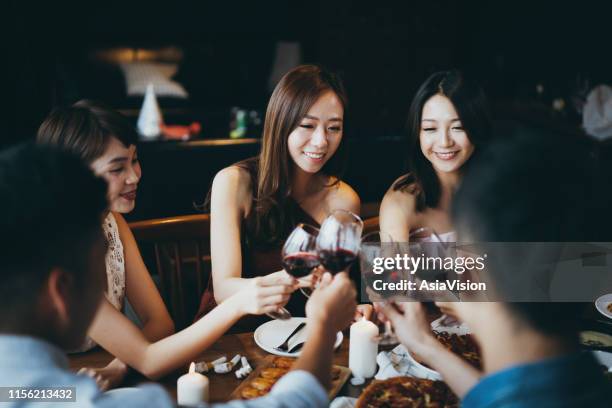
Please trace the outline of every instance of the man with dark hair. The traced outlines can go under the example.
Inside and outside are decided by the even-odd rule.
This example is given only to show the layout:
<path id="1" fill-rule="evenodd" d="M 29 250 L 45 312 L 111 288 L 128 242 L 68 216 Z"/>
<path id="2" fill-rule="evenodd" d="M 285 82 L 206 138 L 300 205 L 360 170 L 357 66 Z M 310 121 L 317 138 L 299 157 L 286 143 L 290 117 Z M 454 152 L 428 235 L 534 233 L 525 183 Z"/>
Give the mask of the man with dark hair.
<path id="1" fill-rule="evenodd" d="M 164 390 L 158 385 L 149 384 L 127 394 L 102 394 L 93 379 L 69 372 L 63 349 L 74 349 L 82 343 L 102 298 L 106 280 L 104 256 L 106 251 L 101 225 L 107 211 L 105 182 L 99 179 L 76 157 L 52 147 L 25 145 L 0 153 L 0 324 L 0 400 L 20 407 L 32 402 L 38 407 L 47 402 L 55 406 L 63 402 L 68 406 L 117 407 L 170 407 L 174 405 Z M 344 272 L 333 277 L 326 272 L 307 304 L 309 338 L 291 372 L 282 378 L 267 396 L 255 400 L 230 402 L 229 406 L 248 408 L 291 406 L 295 408 L 325 407 L 329 403 L 324 386 L 329 382 L 336 333 L 350 324 L 356 308 L 356 291 Z"/>
<path id="2" fill-rule="evenodd" d="M 102 396 L 93 379 L 83 376 L 77 376 L 67 370 L 67 361 L 63 351 L 77 348 L 83 341 L 103 295 L 106 284 L 104 265 L 106 247 L 100 224 L 107 210 L 106 183 L 97 177 L 76 157 L 51 147 L 24 145 L 0 153 L 0 230 L 2 234 L 0 249 L 0 356 L 0 387 L 11 387 L 2 394 L 2 400 L 17 405 L 37 401 L 27 390 L 37 391 L 38 401 L 49 401 L 49 387 L 73 387 L 55 394 L 56 401 L 65 402 L 68 397 L 80 404 L 98 399 L 101 405 L 115 406 L 118 402 Z M 130 403 L 143 403 L 170 402 L 163 389 L 149 386 L 149 390 L 139 398 L 137 392 Z M 27 391 L 20 395 L 18 389 Z M 43 395 L 48 399 L 39 399 Z"/>
<path id="3" fill-rule="evenodd" d="M 609 406 L 612 400 L 611 387 L 591 353 L 580 352 L 577 333 L 576 304 L 532 302 L 525 296 L 525 302 L 462 302 L 439 304 L 468 325 L 481 350 L 483 371 L 478 370 L 446 349 L 433 335 L 420 303 L 414 302 L 376 306 L 392 323 L 402 344 L 438 372 L 462 400 L 462 407 L 590 407 Z M 454 199 L 453 218 L 461 242 L 506 242 L 495 260 L 491 255 L 487 261 L 486 278 L 501 299 L 512 299 L 524 294 L 508 291 L 510 280 L 526 275 L 525 281 L 540 278 L 547 293 L 551 276 L 529 260 L 538 259 L 550 260 L 557 255 L 546 245 L 536 245 L 532 242 L 561 243 L 600 239 L 602 226 L 609 225 L 609 214 L 603 212 L 604 193 L 597 187 L 596 164 L 590 159 L 589 143 L 534 137 L 497 142 L 484 152 L 468 171 Z M 507 258 L 499 257 L 507 250 L 514 260 L 511 269 Z M 517 263 L 525 269 L 518 272 Z M 527 275 L 533 271 L 537 276 Z"/>

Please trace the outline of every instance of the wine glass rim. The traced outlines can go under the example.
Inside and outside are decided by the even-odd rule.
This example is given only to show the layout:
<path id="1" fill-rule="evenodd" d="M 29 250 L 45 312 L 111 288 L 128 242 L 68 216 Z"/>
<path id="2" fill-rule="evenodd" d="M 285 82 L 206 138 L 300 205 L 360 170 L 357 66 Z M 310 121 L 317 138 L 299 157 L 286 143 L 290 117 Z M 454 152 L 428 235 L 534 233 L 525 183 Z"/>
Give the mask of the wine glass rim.
<path id="1" fill-rule="evenodd" d="M 343 209 L 334 209 L 330 211 L 329 215 L 331 215 L 337 212 L 347 213 L 348 214 L 353 217 L 362 225 L 363 225 L 363 221 L 361 217 L 353 212 L 349 210 Z"/>
<path id="2" fill-rule="evenodd" d="M 310 224 L 304 223 L 300 223 L 294 228 L 297 229 L 301 229 L 310 234 L 313 235 L 318 235 L 320 229 Z"/>
<path id="3" fill-rule="evenodd" d="M 429 235 L 434 237 L 436 242 L 443 242 L 436 231 L 432 228 L 428 226 L 424 226 L 415 229 L 409 232 L 409 237 L 414 238 L 414 237 L 418 237 L 418 234 L 425 232 L 429 233 Z"/>
<path id="4" fill-rule="evenodd" d="M 385 242 L 392 243 L 394 242 L 393 238 L 388 232 L 380 230 L 376 230 L 368 233 L 364 235 L 361 239 L 361 243 L 366 243 L 367 239 L 373 236 L 379 235 L 379 237 L 382 235 L 384 235 L 391 239 L 388 241 L 379 241 L 381 242 Z"/>

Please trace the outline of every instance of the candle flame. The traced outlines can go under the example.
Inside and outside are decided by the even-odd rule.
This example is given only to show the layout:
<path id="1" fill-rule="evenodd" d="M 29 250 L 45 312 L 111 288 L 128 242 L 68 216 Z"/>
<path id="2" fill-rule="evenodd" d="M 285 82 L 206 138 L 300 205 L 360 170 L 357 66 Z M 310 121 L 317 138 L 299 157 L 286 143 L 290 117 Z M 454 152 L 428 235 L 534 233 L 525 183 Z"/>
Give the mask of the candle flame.
<path id="1" fill-rule="evenodd" d="M 189 369 L 189 373 L 191 374 L 195 373 L 195 363 L 193 362 L 191 362 Z"/>

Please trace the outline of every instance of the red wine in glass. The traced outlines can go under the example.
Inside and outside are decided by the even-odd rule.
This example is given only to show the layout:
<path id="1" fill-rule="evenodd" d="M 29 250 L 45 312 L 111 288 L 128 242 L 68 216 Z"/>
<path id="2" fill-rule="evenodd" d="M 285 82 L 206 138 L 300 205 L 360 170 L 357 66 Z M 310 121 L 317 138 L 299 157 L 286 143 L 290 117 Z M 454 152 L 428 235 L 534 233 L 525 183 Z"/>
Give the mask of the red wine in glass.
<path id="1" fill-rule="evenodd" d="M 343 271 L 355 261 L 357 254 L 354 252 L 340 248 L 333 250 L 319 249 L 319 257 L 322 265 L 329 271 L 334 274 Z"/>
<path id="2" fill-rule="evenodd" d="M 310 275 L 320 264 L 316 249 L 316 241 L 319 231 L 317 228 L 307 224 L 299 224 L 292 232 L 287 239 L 282 249 L 283 263 L 284 269 L 290 274 L 299 279 Z M 301 287 L 300 290 L 308 298 L 313 290 L 309 287 Z"/>
<path id="3" fill-rule="evenodd" d="M 303 252 L 297 252 L 297 253 L 286 255 L 283 260 L 283 267 L 287 272 L 297 278 L 305 277 L 311 273 L 320 264 L 320 260 L 315 253 Z"/>

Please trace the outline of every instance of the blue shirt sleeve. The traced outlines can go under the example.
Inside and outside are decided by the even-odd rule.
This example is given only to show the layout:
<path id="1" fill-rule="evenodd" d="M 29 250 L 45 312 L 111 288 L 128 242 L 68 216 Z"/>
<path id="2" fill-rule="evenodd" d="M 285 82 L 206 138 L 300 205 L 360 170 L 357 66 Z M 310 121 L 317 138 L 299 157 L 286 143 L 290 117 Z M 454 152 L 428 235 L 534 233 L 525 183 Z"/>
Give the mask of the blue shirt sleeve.
<path id="1" fill-rule="evenodd" d="M 99 408 L 124 407 L 170 408 L 175 408 L 176 404 L 162 387 L 157 384 L 148 383 L 134 388 L 122 388 L 111 390 L 105 393 L 101 393 L 93 402 L 92 406 Z"/>
<path id="2" fill-rule="evenodd" d="M 299 370 L 294 370 L 281 378 L 275 385 L 267 396 L 255 399 L 243 401 L 233 401 L 223 404 L 215 404 L 211 408 L 320 408 L 329 406 L 329 400 L 325 390 L 312 374 L 308 372 Z"/>

